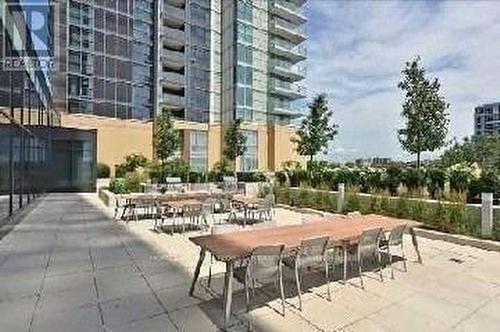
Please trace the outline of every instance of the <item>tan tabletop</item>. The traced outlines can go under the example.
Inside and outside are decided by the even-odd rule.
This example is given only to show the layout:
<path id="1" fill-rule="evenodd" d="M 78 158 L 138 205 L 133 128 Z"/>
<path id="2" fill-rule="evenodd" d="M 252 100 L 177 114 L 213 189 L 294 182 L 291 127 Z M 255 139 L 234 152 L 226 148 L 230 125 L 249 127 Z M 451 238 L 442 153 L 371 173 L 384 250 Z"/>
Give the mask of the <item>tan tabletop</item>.
<path id="1" fill-rule="evenodd" d="M 370 215 L 347 219 L 345 218 L 334 217 L 327 221 L 308 224 L 277 227 L 273 228 L 237 232 L 214 235 L 206 235 L 189 238 L 192 242 L 206 250 L 221 260 L 233 260 L 250 255 L 254 248 L 265 245 L 284 244 L 287 251 L 290 252 L 298 248 L 303 239 L 324 236 L 329 236 L 331 241 L 339 242 L 356 240 L 364 230 L 379 228 L 389 231 L 398 226 L 410 223 L 406 220 L 403 220 L 374 215 Z"/>

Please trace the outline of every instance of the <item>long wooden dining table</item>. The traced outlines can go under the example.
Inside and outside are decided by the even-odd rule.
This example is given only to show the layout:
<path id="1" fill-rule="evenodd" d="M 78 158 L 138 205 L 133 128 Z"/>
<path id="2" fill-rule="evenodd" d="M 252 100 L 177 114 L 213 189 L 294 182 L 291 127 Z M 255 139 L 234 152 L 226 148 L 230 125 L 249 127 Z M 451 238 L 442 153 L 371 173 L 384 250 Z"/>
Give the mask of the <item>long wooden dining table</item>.
<path id="1" fill-rule="evenodd" d="M 375 215 L 366 215 L 357 217 L 345 218 L 335 216 L 320 222 L 246 231 L 241 231 L 222 234 L 191 237 L 190 241 L 200 247 L 200 252 L 189 294 L 193 295 L 196 283 L 207 251 L 213 255 L 216 259 L 225 263 L 226 267 L 224 286 L 224 327 L 228 324 L 231 313 L 232 295 L 232 281 L 235 262 L 251 255 L 252 251 L 259 246 L 281 244 L 285 246 L 286 253 L 291 254 L 298 249 L 303 239 L 325 236 L 329 236 L 331 244 L 343 246 L 356 243 L 363 231 L 371 229 L 380 228 L 387 232 L 400 225 L 408 225 L 407 229 L 412 238 L 412 242 L 418 258 L 418 263 L 422 262 L 414 227 L 419 225 L 417 222 Z M 344 273 L 346 266 L 346 249 L 344 249 Z"/>

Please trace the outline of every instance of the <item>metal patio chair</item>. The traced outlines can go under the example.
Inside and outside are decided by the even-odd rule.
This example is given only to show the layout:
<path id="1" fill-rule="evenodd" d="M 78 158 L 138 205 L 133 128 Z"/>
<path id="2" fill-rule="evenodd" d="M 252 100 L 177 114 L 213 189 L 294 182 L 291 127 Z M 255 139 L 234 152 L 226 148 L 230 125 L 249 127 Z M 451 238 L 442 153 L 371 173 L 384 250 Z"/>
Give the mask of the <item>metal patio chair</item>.
<path id="1" fill-rule="evenodd" d="M 268 194 L 264 199 L 264 200 L 258 203 L 256 207 L 252 210 L 252 213 L 257 216 L 258 220 L 262 222 L 266 220 L 272 220 L 274 216 L 274 212 L 273 211 L 275 203 L 275 198 L 273 194 Z"/>
<path id="2" fill-rule="evenodd" d="M 262 246 L 255 248 L 252 252 L 245 265 L 235 269 L 234 276 L 239 282 L 244 284 L 245 292 L 245 296 L 247 312 L 251 311 L 251 306 L 250 287 L 252 290 L 252 297 L 255 297 L 255 285 L 269 283 L 271 282 L 278 283 L 282 304 L 282 313 L 285 317 L 285 299 L 283 282 L 282 263 L 282 258 L 284 249 L 284 245 L 280 244 L 278 245 Z"/>
<path id="3" fill-rule="evenodd" d="M 361 283 L 362 288 L 364 289 L 364 283 L 362 275 L 363 273 L 363 261 L 368 257 L 373 259 L 376 258 L 378 262 L 380 277 L 381 281 L 383 281 L 382 267 L 381 258 L 381 252 L 379 248 L 381 238 L 383 234 L 383 228 L 374 228 L 376 229 L 365 230 L 361 235 L 357 244 L 354 245 L 355 252 L 358 265 L 359 275 Z"/>
<path id="4" fill-rule="evenodd" d="M 407 267 L 405 255 L 403 245 L 403 238 L 404 232 L 407 226 L 406 224 L 397 227 L 391 230 L 387 239 L 381 239 L 379 249 L 387 254 L 389 258 L 389 264 L 391 268 L 391 279 L 394 279 L 394 270 L 392 258 L 392 254 L 390 248 L 393 247 L 400 247 L 402 260 L 405 272 L 407 272 Z"/>
<path id="5" fill-rule="evenodd" d="M 227 233 L 236 232 L 240 230 L 240 226 L 239 226 L 235 224 L 213 224 L 211 228 L 211 234 L 214 235 Z M 210 258 L 208 276 L 207 286 L 210 288 L 212 277 L 212 269 L 214 258 L 215 257 L 211 254 L 210 253 Z"/>
<path id="6" fill-rule="evenodd" d="M 302 290 L 301 292 L 302 277 L 304 269 L 310 270 L 311 269 L 321 267 L 325 269 L 325 280 L 327 284 L 327 292 L 328 300 L 331 301 L 330 287 L 328 265 L 330 265 L 326 256 L 326 251 L 329 240 L 328 236 L 323 237 L 311 238 L 302 240 L 301 244 L 297 252 L 294 256 L 286 257 L 283 260 L 284 264 L 295 271 L 295 276 L 299 301 L 299 310 L 302 310 Z"/>

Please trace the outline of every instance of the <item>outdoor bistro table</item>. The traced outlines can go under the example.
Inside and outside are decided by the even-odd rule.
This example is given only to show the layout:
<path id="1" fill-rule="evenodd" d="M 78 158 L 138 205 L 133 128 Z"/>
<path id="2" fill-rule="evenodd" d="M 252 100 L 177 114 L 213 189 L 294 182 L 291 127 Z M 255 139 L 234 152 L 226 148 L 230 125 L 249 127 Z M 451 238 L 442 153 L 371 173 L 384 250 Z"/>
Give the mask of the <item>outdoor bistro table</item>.
<path id="1" fill-rule="evenodd" d="M 246 224 L 248 220 L 248 213 L 251 209 L 256 207 L 259 203 L 263 202 L 263 198 L 254 197 L 250 197 L 242 195 L 234 195 L 231 200 L 232 202 L 237 204 L 238 205 L 243 207 L 244 211 L 243 227 L 247 225 Z"/>
<path id="2" fill-rule="evenodd" d="M 195 269 L 192 284 L 188 294 L 192 296 L 206 252 L 210 252 L 217 260 L 225 262 L 226 268 L 224 287 L 224 327 L 228 324 L 231 312 L 232 296 L 232 283 L 234 262 L 249 256 L 256 247 L 267 245 L 284 244 L 286 253 L 290 254 L 299 247 L 303 239 L 325 236 L 329 236 L 331 243 L 355 243 L 359 238 L 362 232 L 369 229 L 380 228 L 389 231 L 398 226 L 407 224 L 420 264 L 422 262 L 415 233 L 413 228 L 417 223 L 410 221 L 374 215 L 367 215 L 349 219 L 338 217 L 333 217 L 327 221 L 307 224 L 286 226 L 272 228 L 212 235 L 207 235 L 191 237 L 190 241 L 200 247 L 200 255 Z M 344 270 L 346 266 L 346 249 L 344 249 Z"/>

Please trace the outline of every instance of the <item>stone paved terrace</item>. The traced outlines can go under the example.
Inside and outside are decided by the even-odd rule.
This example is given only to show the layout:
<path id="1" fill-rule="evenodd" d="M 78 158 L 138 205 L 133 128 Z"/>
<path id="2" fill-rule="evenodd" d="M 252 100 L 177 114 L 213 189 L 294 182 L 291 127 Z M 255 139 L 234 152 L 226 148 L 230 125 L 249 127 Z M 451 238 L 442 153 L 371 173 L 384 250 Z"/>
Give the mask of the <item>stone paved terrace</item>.
<path id="1" fill-rule="evenodd" d="M 206 287 L 207 263 L 203 267 L 201 280 L 192 299 L 187 294 L 199 250 L 186 240 L 190 235 L 158 234 L 150 231 L 151 223 L 147 221 L 125 223 L 112 220 L 110 211 L 103 207 L 94 194 L 53 194 L 41 199 L 14 230 L 0 240 L 0 331 L 218 331 L 221 325 L 223 307 L 220 299 L 223 264 L 215 264 L 217 274 L 210 290 Z M 380 282 L 374 273 L 367 273 L 366 290 L 360 288 L 358 279 L 353 277 L 346 286 L 334 281 L 332 303 L 325 299 L 325 287 L 312 278 L 304 298 L 303 311 L 297 311 L 293 280 L 287 275 L 286 289 L 287 293 L 286 318 L 277 313 L 280 307 L 273 286 L 257 292 L 256 306 L 249 315 L 245 314 L 243 294 L 238 286 L 235 293 L 230 331 L 245 331 L 250 320 L 255 331 L 452 331 L 500 331 L 500 254 L 434 240 L 420 239 L 424 265 L 417 264 L 408 238 L 409 272 L 397 272 L 394 280 L 389 279 L 389 271 L 385 270 L 386 281 Z M 300 221 L 300 214 L 280 209 L 276 215 L 281 224 Z"/>

